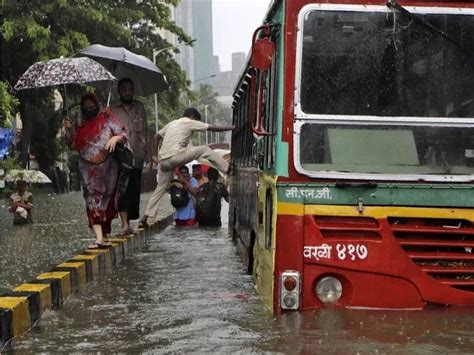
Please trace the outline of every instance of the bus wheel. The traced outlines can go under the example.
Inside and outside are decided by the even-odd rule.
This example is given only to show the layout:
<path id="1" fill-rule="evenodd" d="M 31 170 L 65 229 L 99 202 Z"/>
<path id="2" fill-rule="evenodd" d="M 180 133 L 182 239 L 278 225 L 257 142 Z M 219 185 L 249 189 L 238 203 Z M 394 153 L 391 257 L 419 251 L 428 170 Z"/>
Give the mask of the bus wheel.
<path id="1" fill-rule="evenodd" d="M 253 250 L 254 248 L 256 238 L 255 235 L 254 231 L 251 232 L 250 244 L 247 250 L 246 267 L 247 274 L 251 275 L 253 274 L 254 258 Z"/>
<path id="2" fill-rule="evenodd" d="M 236 227 L 236 224 L 237 212 L 235 209 L 233 212 L 233 216 L 231 228 L 231 238 L 234 243 L 236 243 L 238 238 L 239 238 L 239 233 Z"/>

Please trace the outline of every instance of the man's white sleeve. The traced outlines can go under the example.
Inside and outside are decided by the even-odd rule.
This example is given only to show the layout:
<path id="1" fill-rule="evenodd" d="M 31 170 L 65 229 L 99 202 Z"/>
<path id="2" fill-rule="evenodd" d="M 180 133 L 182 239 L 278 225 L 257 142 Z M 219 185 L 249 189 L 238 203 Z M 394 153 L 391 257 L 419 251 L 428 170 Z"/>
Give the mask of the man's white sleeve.
<path id="1" fill-rule="evenodd" d="M 192 122 L 192 126 L 191 126 L 193 131 L 205 131 L 209 128 L 209 124 L 207 123 L 202 122 L 197 120 L 193 120 Z"/>

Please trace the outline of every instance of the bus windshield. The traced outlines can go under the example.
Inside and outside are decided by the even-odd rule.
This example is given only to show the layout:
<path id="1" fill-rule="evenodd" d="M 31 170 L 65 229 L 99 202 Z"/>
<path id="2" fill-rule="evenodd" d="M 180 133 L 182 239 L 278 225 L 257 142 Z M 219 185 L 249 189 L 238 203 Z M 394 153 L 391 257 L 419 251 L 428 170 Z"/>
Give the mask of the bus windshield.
<path id="1" fill-rule="evenodd" d="M 301 126 L 300 139 L 300 149 L 299 162 L 304 170 L 315 172 L 335 172 L 369 174 L 441 175 L 474 175 L 474 128 L 458 127 L 447 127 L 396 125 L 329 124 L 319 123 L 306 123 Z"/>
<path id="2" fill-rule="evenodd" d="M 454 117 L 463 118 L 474 117 L 474 16 L 455 14 L 415 14 L 423 21 L 418 21 L 409 14 L 390 10 L 386 12 L 332 11 L 313 10 L 308 12 L 304 18 L 300 88 L 301 111 L 308 114 L 410 117 Z"/>

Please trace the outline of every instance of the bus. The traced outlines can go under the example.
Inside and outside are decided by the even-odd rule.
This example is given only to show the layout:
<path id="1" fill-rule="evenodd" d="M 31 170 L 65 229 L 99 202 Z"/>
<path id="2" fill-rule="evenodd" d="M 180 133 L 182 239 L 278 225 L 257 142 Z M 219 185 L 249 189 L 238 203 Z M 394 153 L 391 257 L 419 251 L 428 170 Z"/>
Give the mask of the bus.
<path id="1" fill-rule="evenodd" d="M 233 121 L 236 128 L 232 135 L 229 223 L 230 234 L 263 301 L 273 313 L 334 307 L 384 309 L 421 309 L 433 305 L 474 305 L 474 2 L 455 0 L 273 0 L 261 26 L 254 31 L 251 52 L 233 93 Z"/>

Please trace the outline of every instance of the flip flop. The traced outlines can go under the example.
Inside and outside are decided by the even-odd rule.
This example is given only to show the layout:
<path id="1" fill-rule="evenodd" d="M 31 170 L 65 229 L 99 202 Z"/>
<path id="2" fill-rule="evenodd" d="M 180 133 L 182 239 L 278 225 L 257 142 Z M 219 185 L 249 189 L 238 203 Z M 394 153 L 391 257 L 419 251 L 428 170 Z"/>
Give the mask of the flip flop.
<path id="1" fill-rule="evenodd" d="M 116 236 L 126 236 L 134 234 L 134 230 L 131 228 L 129 228 L 125 230 L 121 230 L 114 235 Z"/>
<path id="2" fill-rule="evenodd" d="M 106 249 L 112 246 L 112 245 L 109 241 L 110 245 L 105 243 L 99 243 L 95 242 L 87 247 L 87 249 L 92 249 L 90 250 L 99 249 Z"/>
<path id="3" fill-rule="evenodd" d="M 139 221 L 137 228 L 138 227 L 140 229 L 147 229 L 149 226 L 146 220 L 143 220 Z"/>

